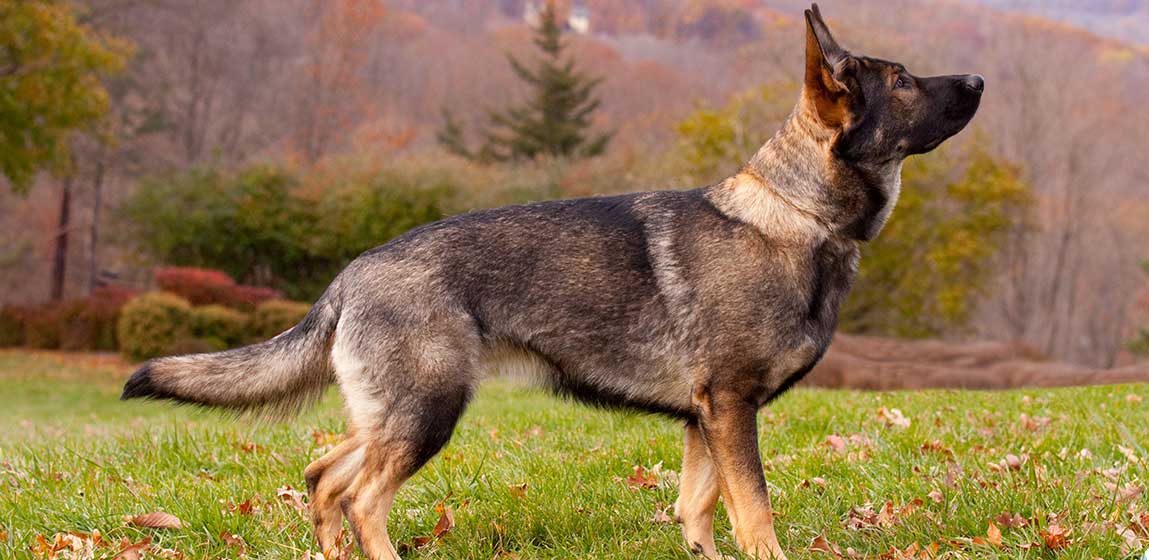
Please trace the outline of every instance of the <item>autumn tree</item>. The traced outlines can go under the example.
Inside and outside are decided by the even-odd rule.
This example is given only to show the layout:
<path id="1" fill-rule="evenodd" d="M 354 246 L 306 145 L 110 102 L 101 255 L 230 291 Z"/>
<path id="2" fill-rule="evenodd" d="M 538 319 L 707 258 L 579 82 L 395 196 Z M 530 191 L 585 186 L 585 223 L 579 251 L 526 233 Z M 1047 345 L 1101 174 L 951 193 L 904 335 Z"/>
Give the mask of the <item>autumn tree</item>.
<path id="1" fill-rule="evenodd" d="M 37 170 L 59 171 L 67 167 L 70 139 L 73 132 L 94 126 L 108 109 L 108 95 L 100 80 L 101 75 L 122 69 L 127 53 L 127 44 L 96 32 L 79 23 L 71 3 L 58 0 L 0 0 L 0 172 L 17 192 L 26 192 Z"/>
<path id="2" fill-rule="evenodd" d="M 538 156 L 569 158 L 587 158 L 600 155 L 609 143 L 613 133 L 590 133 L 593 114 L 602 103 L 593 93 L 603 79 L 590 77 L 575 69 L 574 60 L 563 56 L 566 46 L 562 40 L 562 32 L 553 3 L 548 3 L 541 14 L 533 42 L 544 55 L 533 70 L 512 55 L 507 57 L 515 74 L 533 89 L 530 100 L 490 114 L 491 128 L 483 132 L 485 144 L 473 154 L 462 141 L 462 128 L 446 111 L 446 125 L 437 135 L 439 142 L 452 153 L 481 161 L 502 161 L 532 159 Z"/>
<path id="3" fill-rule="evenodd" d="M 51 297 L 56 301 L 63 297 L 69 240 L 73 184 L 70 145 L 77 130 L 94 132 L 109 107 L 108 94 L 101 80 L 102 76 L 123 69 L 130 47 L 124 41 L 96 32 L 80 22 L 72 3 L 55 0 L 0 0 L 0 173 L 17 193 L 26 193 L 37 171 L 47 170 L 63 176 L 60 195 L 58 226 L 55 235 Z"/>

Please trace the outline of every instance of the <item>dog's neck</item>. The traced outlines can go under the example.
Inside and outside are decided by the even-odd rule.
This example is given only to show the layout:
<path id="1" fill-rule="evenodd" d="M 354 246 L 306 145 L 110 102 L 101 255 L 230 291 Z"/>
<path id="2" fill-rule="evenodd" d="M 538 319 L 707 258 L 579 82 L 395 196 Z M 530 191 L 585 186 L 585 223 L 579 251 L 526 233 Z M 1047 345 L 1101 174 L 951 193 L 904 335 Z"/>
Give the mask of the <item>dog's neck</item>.
<path id="1" fill-rule="evenodd" d="M 834 237 L 868 242 L 879 233 L 895 205 L 900 188 L 901 161 L 872 166 L 845 162 L 834 155 L 832 149 L 835 133 L 821 124 L 811 112 L 813 108 L 803 101 L 797 107 L 779 131 L 761 147 L 746 166 L 736 174 L 711 188 L 709 196 L 719 209 L 731 216 L 755 226 L 767 233 L 790 238 L 821 238 Z"/>

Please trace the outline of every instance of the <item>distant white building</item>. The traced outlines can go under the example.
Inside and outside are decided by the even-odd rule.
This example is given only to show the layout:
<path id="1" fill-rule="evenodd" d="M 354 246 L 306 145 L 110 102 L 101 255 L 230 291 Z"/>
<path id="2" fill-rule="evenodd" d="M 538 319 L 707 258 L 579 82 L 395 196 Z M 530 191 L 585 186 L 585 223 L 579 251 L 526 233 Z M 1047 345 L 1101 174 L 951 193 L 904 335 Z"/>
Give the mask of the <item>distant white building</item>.
<path id="1" fill-rule="evenodd" d="M 576 3 L 571 7 L 571 12 L 568 18 L 568 24 L 571 30 L 581 34 L 586 34 L 590 32 L 590 13 L 589 8 L 584 4 L 580 3 Z"/>
<path id="2" fill-rule="evenodd" d="M 567 28 L 577 33 L 582 34 L 590 33 L 591 29 L 590 16 L 590 9 L 582 2 L 574 2 L 566 23 Z M 525 23 L 531 27 L 535 27 L 539 24 L 540 18 L 545 6 L 545 0 L 529 0 L 524 3 L 522 18 Z"/>

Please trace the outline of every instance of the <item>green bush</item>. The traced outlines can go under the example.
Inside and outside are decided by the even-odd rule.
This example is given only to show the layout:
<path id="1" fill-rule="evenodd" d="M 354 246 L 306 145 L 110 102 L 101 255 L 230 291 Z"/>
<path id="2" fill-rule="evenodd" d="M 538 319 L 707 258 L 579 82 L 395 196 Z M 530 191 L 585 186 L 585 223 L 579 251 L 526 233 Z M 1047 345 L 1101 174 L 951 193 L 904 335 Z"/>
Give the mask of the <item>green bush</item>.
<path id="1" fill-rule="evenodd" d="M 15 347 L 24 345 L 25 341 L 25 318 L 27 311 L 22 308 L 14 306 L 4 306 L 0 308 L 0 348 Z"/>
<path id="2" fill-rule="evenodd" d="M 174 343 L 191 335 L 191 305 L 185 300 L 175 295 L 162 292 L 151 292 L 139 296 L 128 302 L 122 309 L 118 324 L 117 332 L 121 350 L 129 358 L 141 360 L 159 356 L 169 352 Z"/>
<path id="3" fill-rule="evenodd" d="M 205 340 L 220 348 L 227 348 L 239 345 L 243 340 L 249 319 L 248 315 L 221 305 L 208 305 L 193 308 L 190 315 L 192 336 Z"/>
<path id="4" fill-rule="evenodd" d="M 254 167 L 238 173 L 201 170 L 147 180 L 122 207 L 129 237 L 154 259 L 171 265 L 214 268 L 242 281 L 280 289 L 288 298 L 309 299 L 317 297 L 336 274 L 354 257 L 418 225 L 441 218 L 455 188 L 443 177 L 410 175 L 398 172 L 350 173 L 328 177 L 316 176 L 302 179 L 282 168 Z"/>
<path id="5" fill-rule="evenodd" d="M 272 300 L 260 304 L 252 314 L 249 325 L 248 333 L 253 339 L 264 340 L 275 336 L 285 331 L 300 322 L 308 312 L 311 306 L 305 303 L 283 300 Z"/>

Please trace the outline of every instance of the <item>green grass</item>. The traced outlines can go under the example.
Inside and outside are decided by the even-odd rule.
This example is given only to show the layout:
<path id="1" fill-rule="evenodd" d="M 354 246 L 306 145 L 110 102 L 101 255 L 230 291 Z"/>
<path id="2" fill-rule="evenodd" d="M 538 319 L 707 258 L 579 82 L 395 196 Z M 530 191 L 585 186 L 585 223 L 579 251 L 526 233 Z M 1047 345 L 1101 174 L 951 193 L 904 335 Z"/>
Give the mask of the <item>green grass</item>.
<path id="1" fill-rule="evenodd" d="M 793 558 L 831 558 L 808 548 L 820 533 L 840 548 L 876 557 L 892 548 L 938 543 L 941 558 L 1136 558 L 1147 545 L 1144 527 L 1132 524 L 1137 550 L 1123 547 L 1122 531 L 1149 509 L 1145 493 L 1122 501 L 1120 493 L 1145 485 L 1149 455 L 1149 387 L 1143 385 L 995 393 L 961 392 L 867 393 L 794 390 L 760 415 L 760 439 L 783 545 Z M 132 368 L 116 360 L 0 352 L 0 527 L 0 558 L 32 558 L 35 536 L 98 529 L 112 545 L 97 550 L 96 557 L 113 557 L 122 539 L 152 538 L 156 547 L 180 551 L 186 559 L 237 557 L 219 534 L 241 535 L 250 557 L 298 559 L 314 548 L 308 523 L 297 509 L 276 499 L 277 487 L 303 488 L 302 469 L 329 445 L 325 433 L 341 431 L 343 419 L 334 393 L 318 408 L 289 423 L 273 425 L 234 420 L 222 414 L 155 403 L 117 401 L 120 384 Z M 401 544 L 429 534 L 439 517 L 434 506 L 444 500 L 454 510 L 456 526 L 437 543 L 404 553 L 405 557 L 466 558 L 687 558 L 677 526 L 654 519 L 676 496 L 672 472 L 680 469 L 680 425 L 659 417 L 588 409 L 501 381 L 492 381 L 478 394 L 449 446 L 402 490 L 391 519 L 391 534 Z M 889 500 L 899 509 L 917 499 L 921 507 L 888 523 L 850 522 L 867 502 L 877 511 Z M 124 517 L 151 511 L 169 512 L 186 522 L 183 529 L 152 530 L 128 526 Z M 991 519 L 1005 512 L 1029 519 L 1027 527 L 1004 527 L 1001 547 L 981 543 Z M 636 465 L 651 468 L 662 464 L 661 487 L 636 490 L 624 481 Z M 1053 523 L 1070 530 L 1068 547 L 1050 550 L 1041 535 Z M 901 410 L 912 422 L 908 428 L 889 426 L 876 413 L 882 407 Z M 720 548 L 736 556 L 722 507 L 717 530 Z M 251 499 L 260 504 L 248 515 L 228 507 Z M 1018 468 L 1000 467 L 1009 453 L 1021 458 Z M 832 434 L 845 439 L 842 452 L 825 442 Z M 526 483 L 525 495 L 510 489 Z M 922 446 L 937 440 L 942 450 Z"/>

